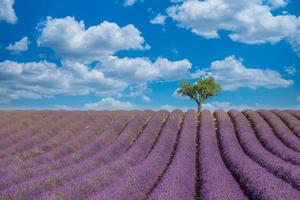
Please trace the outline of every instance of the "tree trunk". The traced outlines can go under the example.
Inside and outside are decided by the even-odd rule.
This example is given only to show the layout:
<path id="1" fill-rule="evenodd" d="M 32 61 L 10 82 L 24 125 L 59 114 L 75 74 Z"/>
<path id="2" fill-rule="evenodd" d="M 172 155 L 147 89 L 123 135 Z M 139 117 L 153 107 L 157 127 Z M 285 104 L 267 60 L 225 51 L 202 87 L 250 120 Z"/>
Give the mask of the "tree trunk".
<path id="1" fill-rule="evenodd" d="M 202 107 L 201 103 L 198 103 L 198 113 L 202 112 L 201 111 L 201 107 Z"/>

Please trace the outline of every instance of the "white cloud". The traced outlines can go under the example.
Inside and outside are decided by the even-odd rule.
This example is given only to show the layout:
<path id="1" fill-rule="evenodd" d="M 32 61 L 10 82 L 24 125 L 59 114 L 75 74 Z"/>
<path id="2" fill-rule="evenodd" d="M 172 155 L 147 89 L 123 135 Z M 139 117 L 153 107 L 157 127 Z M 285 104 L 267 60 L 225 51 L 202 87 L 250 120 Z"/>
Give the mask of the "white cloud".
<path id="1" fill-rule="evenodd" d="M 186 78 L 189 76 L 189 70 L 192 64 L 186 59 L 177 61 L 170 61 L 165 58 L 157 58 L 154 63 L 147 58 L 138 57 L 140 58 L 129 58 L 127 57 L 123 58 L 119 58 L 114 56 L 110 56 L 102 61 L 102 62 L 99 66 L 100 70 L 108 76 L 113 77 L 117 79 L 123 80 L 131 84 L 136 84 L 147 81 L 160 80 L 167 81 L 178 80 Z"/>
<path id="2" fill-rule="evenodd" d="M 165 104 L 158 108 L 158 110 L 161 110 L 162 109 L 170 111 L 170 112 L 174 110 L 179 109 L 183 111 L 187 111 L 193 109 L 195 109 L 195 107 L 179 106 L 172 105 L 168 104 Z"/>
<path id="3" fill-rule="evenodd" d="M 280 74 L 276 71 L 253 68 L 248 68 L 243 65 L 241 60 L 237 60 L 234 56 L 230 56 L 222 60 L 212 62 L 209 68 L 202 69 L 193 73 L 190 72 L 191 64 L 188 60 L 174 61 L 170 61 L 164 58 L 159 58 L 153 62 L 146 58 L 120 58 L 111 56 L 96 66 L 91 68 L 86 65 L 68 60 L 63 60 L 61 66 L 44 61 L 38 62 L 20 63 L 12 61 L 8 61 L 0 62 L 0 101 L 8 101 L 23 98 L 37 98 L 52 97 L 59 94 L 70 95 L 82 95 L 93 94 L 104 97 L 113 95 L 118 97 L 124 92 L 129 92 L 124 96 L 131 97 L 139 97 L 147 102 L 151 99 L 145 94 L 151 91 L 147 87 L 147 83 L 154 81 L 169 81 L 198 78 L 199 75 L 212 74 L 222 86 L 223 90 L 235 90 L 239 88 L 250 88 L 254 89 L 258 87 L 270 88 L 287 87 L 293 84 L 293 81 L 282 78 Z"/>
<path id="4" fill-rule="evenodd" d="M 4 102 L 22 98 L 29 98 L 34 99 L 54 96 L 58 94 L 71 95 L 76 95 L 95 94 L 101 96 L 115 95 L 125 89 L 128 85 L 124 82 L 105 77 L 103 73 L 95 69 L 90 69 L 85 65 L 77 63 L 65 62 L 63 66 L 59 68 L 54 64 L 44 61 L 39 62 L 19 63 L 11 61 L 0 62 L 0 102 Z"/>
<path id="5" fill-rule="evenodd" d="M 177 3 L 184 2 L 186 0 L 169 0 L 173 3 Z"/>
<path id="6" fill-rule="evenodd" d="M 293 49 L 298 55 L 300 58 L 300 21 L 298 20 L 297 26 L 297 30 L 292 33 L 291 34 L 287 40 L 288 40 L 288 41 L 291 45 Z"/>
<path id="7" fill-rule="evenodd" d="M 17 17 L 13 8 L 14 2 L 14 0 L 0 0 L 0 21 L 4 20 L 5 21 L 9 23 L 14 24 L 17 22 Z"/>
<path id="8" fill-rule="evenodd" d="M 86 109 L 90 109 L 107 110 L 116 110 L 123 109 L 121 110 L 128 109 L 133 109 L 137 106 L 129 102 L 125 101 L 121 101 L 117 99 L 115 99 L 111 97 L 106 97 L 108 98 L 104 98 L 97 102 L 92 103 L 88 103 L 84 105 L 85 110 Z"/>
<path id="9" fill-rule="evenodd" d="M 124 0 L 124 6 L 127 6 L 125 7 L 129 6 L 133 6 L 137 1 L 138 0 Z"/>
<path id="10" fill-rule="evenodd" d="M 164 25 L 166 20 L 166 16 L 164 15 L 158 14 L 155 18 L 150 21 L 153 25 L 154 24 Z"/>
<path id="11" fill-rule="evenodd" d="M 64 59 L 69 59 L 86 63 L 101 59 L 103 57 L 113 55 L 117 52 L 123 50 L 129 50 L 138 49 L 140 50 L 149 48 L 149 45 L 146 45 L 144 39 L 141 35 L 141 32 L 132 25 L 128 25 L 121 27 L 114 23 L 105 21 L 98 25 L 86 28 L 83 21 L 76 21 L 74 17 L 68 17 L 62 18 L 57 18 L 47 17 L 46 21 L 39 25 L 41 33 L 40 37 L 38 39 L 38 45 L 52 48 L 52 49 Z"/>
<path id="12" fill-rule="evenodd" d="M 190 1 L 185 1 L 181 4 L 173 5 L 167 9 L 167 13 L 174 21 L 178 22 L 179 26 L 185 28 L 189 29 L 197 35 L 207 38 L 216 38 L 220 37 L 218 32 L 221 30 L 225 30 L 230 32 L 229 36 L 232 40 L 249 44 L 259 44 L 269 42 L 274 44 L 284 39 L 288 39 L 300 57 L 300 38 L 298 33 L 300 29 L 300 19 L 293 15 L 273 15 L 272 9 L 284 6 L 286 5 L 286 1 L 280 0 L 271 0 L 267 1 L 255 0 L 241 0 L 237 1 L 233 0 L 206 0 L 202 1 L 196 0 L 188 0 Z"/>
<path id="13" fill-rule="evenodd" d="M 145 95 L 145 93 L 150 91 L 151 90 L 147 87 L 147 83 L 142 83 L 140 84 L 134 85 L 129 87 L 129 91 L 130 91 L 128 96 L 133 97 L 140 97 L 143 101 L 148 102 L 150 102 L 150 98 L 149 97 Z"/>
<path id="14" fill-rule="evenodd" d="M 212 102 L 203 104 L 203 109 L 208 109 L 206 110 L 214 111 L 219 109 L 227 111 L 231 109 L 243 110 L 248 109 L 255 109 L 255 107 L 246 105 L 231 105 L 230 102 L 225 102 L 227 101 L 222 102 L 218 101 L 214 101 Z"/>
<path id="15" fill-rule="evenodd" d="M 144 94 L 149 91 L 147 88 L 147 82 L 152 81 L 170 81 L 179 79 L 183 75 L 188 76 L 191 65 L 187 60 L 177 61 L 173 62 L 163 58 L 158 58 L 154 63 L 146 58 L 123 58 L 111 57 L 99 66 L 95 66 L 94 68 L 90 68 L 86 65 L 68 60 L 63 60 L 61 66 L 44 61 L 38 62 L 20 63 L 12 61 L 8 61 L 0 62 L 0 102 L 9 101 L 22 98 L 37 98 L 52 97 L 59 94 L 70 95 L 81 95 L 94 94 L 100 96 L 120 95 L 129 85 L 129 97 L 139 97 L 146 101 L 150 101 L 150 98 Z M 180 72 L 180 74 L 176 74 L 175 71 Z"/>
<path id="16" fill-rule="evenodd" d="M 284 69 L 286 73 L 292 76 L 294 76 L 296 73 L 296 68 L 293 66 L 285 66 Z"/>
<path id="17" fill-rule="evenodd" d="M 16 53 L 18 52 L 27 51 L 28 49 L 28 45 L 30 44 L 30 40 L 29 42 L 28 37 L 23 37 L 21 40 L 17 41 L 13 44 L 9 44 L 6 48 L 6 50 L 8 50 Z"/>
<path id="18" fill-rule="evenodd" d="M 300 95 L 298 98 L 297 96 L 297 101 L 299 101 L 300 103 Z"/>
<path id="19" fill-rule="evenodd" d="M 248 88 L 255 89 L 259 87 L 262 87 L 270 89 L 283 87 L 283 88 L 291 86 L 294 82 L 291 80 L 287 80 L 282 77 L 278 72 L 272 70 L 266 69 L 252 68 L 248 68 L 243 65 L 241 60 L 237 60 L 234 56 L 228 56 L 223 60 L 219 60 L 212 62 L 210 66 L 206 71 L 214 76 L 218 82 L 222 85 L 222 90 L 235 90 L 241 88 Z M 194 74 L 198 74 L 200 72 L 197 72 Z M 191 76 L 194 77 L 194 75 Z"/>
<path id="20" fill-rule="evenodd" d="M 159 70 L 161 79 L 166 80 L 179 80 L 189 76 L 189 71 L 193 65 L 186 59 L 172 62 L 167 59 L 163 58 L 159 58 L 155 61 L 154 66 Z"/>
<path id="21" fill-rule="evenodd" d="M 273 9 L 280 8 L 281 7 L 285 7 L 288 3 L 288 1 L 286 0 L 268 0 L 268 2 Z"/>
<path id="22" fill-rule="evenodd" d="M 213 112 L 214 111 L 220 109 L 228 111 L 228 110 L 233 109 L 241 110 L 250 109 L 255 109 L 251 106 L 243 105 L 232 105 L 228 102 L 213 101 L 213 102 L 208 103 L 204 103 L 202 106 L 202 110 L 209 110 Z M 165 109 L 169 111 L 174 111 L 172 110 L 179 109 L 185 111 L 192 109 L 197 109 L 196 105 L 196 103 L 194 107 L 184 106 L 178 106 L 167 104 L 164 105 L 159 108 L 161 109 Z"/>

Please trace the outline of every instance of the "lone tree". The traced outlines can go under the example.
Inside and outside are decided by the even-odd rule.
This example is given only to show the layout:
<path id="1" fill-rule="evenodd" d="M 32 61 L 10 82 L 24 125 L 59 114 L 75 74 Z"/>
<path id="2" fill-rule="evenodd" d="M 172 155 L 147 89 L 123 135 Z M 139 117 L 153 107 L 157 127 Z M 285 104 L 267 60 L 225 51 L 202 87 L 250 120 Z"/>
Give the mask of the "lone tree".
<path id="1" fill-rule="evenodd" d="M 201 110 L 202 103 L 204 103 L 206 99 L 207 99 L 214 96 L 219 92 L 221 91 L 221 86 L 215 81 L 214 77 L 210 76 L 205 76 L 200 79 L 194 84 L 184 81 L 180 83 L 180 89 L 177 90 L 177 94 L 181 94 L 183 96 L 187 96 L 192 99 L 197 103 L 199 113 Z"/>

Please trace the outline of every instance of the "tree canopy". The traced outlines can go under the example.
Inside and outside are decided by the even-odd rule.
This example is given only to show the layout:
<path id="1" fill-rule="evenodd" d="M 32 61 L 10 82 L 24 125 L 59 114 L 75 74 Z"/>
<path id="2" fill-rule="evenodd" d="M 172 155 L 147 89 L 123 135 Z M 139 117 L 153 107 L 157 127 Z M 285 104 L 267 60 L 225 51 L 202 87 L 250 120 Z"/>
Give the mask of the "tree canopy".
<path id="1" fill-rule="evenodd" d="M 183 95 L 183 96 L 187 96 L 196 102 L 198 106 L 198 112 L 202 111 L 201 110 L 202 102 L 203 104 L 206 100 L 206 99 L 210 98 L 214 96 L 219 92 L 221 91 L 221 85 L 217 83 L 214 77 L 210 76 L 204 76 L 195 83 L 193 84 L 186 81 L 184 81 L 180 83 L 180 87 L 177 91 L 177 93 Z"/>

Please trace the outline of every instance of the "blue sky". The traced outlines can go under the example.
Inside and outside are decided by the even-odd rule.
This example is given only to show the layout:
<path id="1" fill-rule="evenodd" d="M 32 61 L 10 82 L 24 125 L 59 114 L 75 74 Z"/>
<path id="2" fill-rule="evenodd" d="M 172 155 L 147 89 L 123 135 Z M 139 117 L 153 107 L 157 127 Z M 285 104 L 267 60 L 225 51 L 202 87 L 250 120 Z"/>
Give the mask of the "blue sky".
<path id="1" fill-rule="evenodd" d="M 0 108 L 5 109 L 171 109 L 178 108 L 186 109 L 195 107 L 194 102 L 174 94 L 180 81 L 185 80 L 192 82 L 206 74 L 212 74 L 222 86 L 223 91 L 214 98 L 207 101 L 204 107 L 209 109 L 250 108 L 300 108 L 300 78 L 299 74 L 300 58 L 300 9 L 299 2 L 295 0 L 153 0 L 78 1 L 62 0 L 25 1 L 17 0 L 0 0 Z"/>

